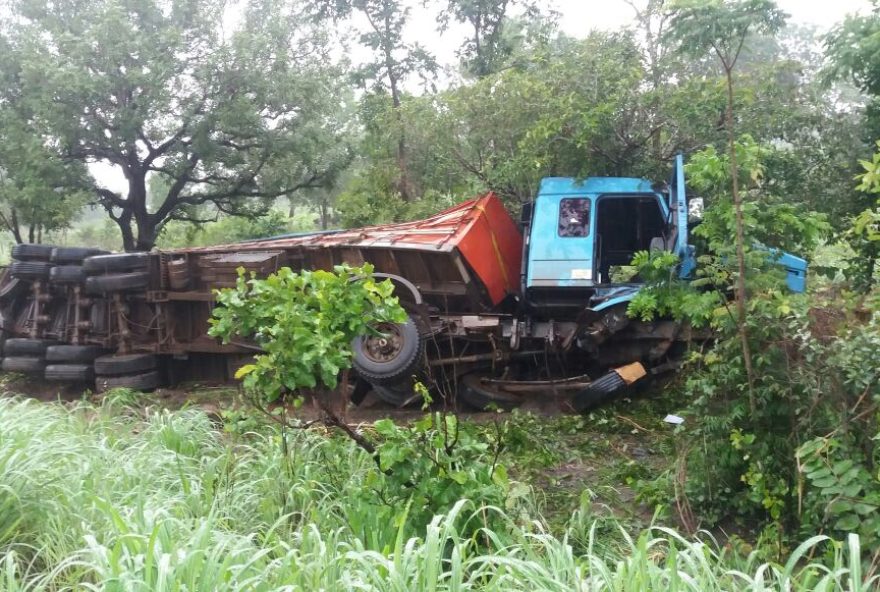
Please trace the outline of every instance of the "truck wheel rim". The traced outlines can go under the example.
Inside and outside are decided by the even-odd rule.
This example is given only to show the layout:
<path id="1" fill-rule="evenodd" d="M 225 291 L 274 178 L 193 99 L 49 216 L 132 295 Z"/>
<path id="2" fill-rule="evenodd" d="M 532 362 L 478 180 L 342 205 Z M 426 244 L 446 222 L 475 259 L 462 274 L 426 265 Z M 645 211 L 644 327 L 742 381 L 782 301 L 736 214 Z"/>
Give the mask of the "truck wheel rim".
<path id="1" fill-rule="evenodd" d="M 364 347 L 363 352 L 365 356 L 373 362 L 382 363 L 387 363 L 397 358 L 402 350 L 405 339 L 398 325 L 391 323 L 381 323 L 376 328 L 378 334 L 370 335 L 364 337 Z"/>

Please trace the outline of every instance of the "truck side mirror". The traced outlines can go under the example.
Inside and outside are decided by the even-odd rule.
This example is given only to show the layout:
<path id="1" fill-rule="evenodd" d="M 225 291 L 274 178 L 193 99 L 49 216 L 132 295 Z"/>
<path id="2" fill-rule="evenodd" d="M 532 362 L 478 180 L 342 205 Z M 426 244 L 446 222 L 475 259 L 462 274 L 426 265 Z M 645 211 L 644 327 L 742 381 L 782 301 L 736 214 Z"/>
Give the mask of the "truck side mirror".
<path id="1" fill-rule="evenodd" d="M 704 210 L 704 199 L 701 197 L 696 197 L 688 200 L 688 224 L 696 224 L 702 221 Z"/>

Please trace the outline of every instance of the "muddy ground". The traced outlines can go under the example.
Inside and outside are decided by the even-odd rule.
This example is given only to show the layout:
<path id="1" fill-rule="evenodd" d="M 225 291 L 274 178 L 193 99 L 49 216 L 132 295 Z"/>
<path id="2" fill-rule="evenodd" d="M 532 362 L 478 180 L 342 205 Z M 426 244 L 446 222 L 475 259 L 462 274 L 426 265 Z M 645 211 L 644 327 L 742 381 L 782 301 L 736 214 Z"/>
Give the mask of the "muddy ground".
<path id="1" fill-rule="evenodd" d="M 143 393 L 144 404 L 159 405 L 169 409 L 198 406 L 210 413 L 242 404 L 240 389 L 233 383 L 184 383 L 172 388 L 162 388 L 150 393 Z M 497 418 L 499 412 L 486 412 L 476 411 L 463 403 L 448 403 L 441 399 L 423 410 L 418 404 L 397 408 L 382 401 L 371 391 L 360 404 L 349 403 L 345 411 L 345 418 L 350 423 L 371 423 L 383 418 L 391 418 L 397 421 L 404 422 L 420 418 L 428 409 L 454 411 L 463 418 L 476 421 L 482 421 Z M 99 400 L 101 395 L 93 392 L 89 385 L 52 382 L 19 375 L 0 375 L 0 390 L 6 393 L 23 395 L 43 401 L 63 401 L 70 402 L 82 399 Z M 519 408 L 521 412 L 547 417 L 572 413 L 565 401 L 553 397 L 552 392 L 546 395 L 534 397 Z M 321 412 L 316 403 L 307 398 L 296 414 L 307 420 L 317 419 Z"/>

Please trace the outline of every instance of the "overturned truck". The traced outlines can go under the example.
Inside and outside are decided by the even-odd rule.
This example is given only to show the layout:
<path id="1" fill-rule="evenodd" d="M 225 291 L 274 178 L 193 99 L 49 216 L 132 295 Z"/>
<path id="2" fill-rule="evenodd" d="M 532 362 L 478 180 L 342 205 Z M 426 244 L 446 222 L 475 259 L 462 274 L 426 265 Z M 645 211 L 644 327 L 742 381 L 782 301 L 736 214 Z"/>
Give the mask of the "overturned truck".
<path id="1" fill-rule="evenodd" d="M 94 384 L 99 391 L 120 386 L 146 390 L 187 380 L 227 380 L 260 349 L 246 338 L 225 345 L 207 334 L 217 289 L 234 285 L 239 267 L 263 277 L 281 268 L 328 269 L 343 262 L 355 266 L 371 262 L 378 277 L 390 279 L 411 319 L 406 324 L 385 326 L 354 343 L 355 397 L 371 387 L 383 401 L 401 406 L 413 399 L 412 380 L 422 380 L 449 398 L 457 397 L 476 407 L 515 407 L 530 397 L 558 398 L 580 411 L 589 408 L 645 376 L 670 369 L 694 336 L 688 326 L 669 320 L 642 322 L 626 317 L 626 306 L 641 287 L 637 280 L 619 281 L 620 273 L 640 250 L 669 250 L 681 257 L 680 275 L 686 279 L 694 269 L 694 248 L 688 244 L 688 211 L 681 156 L 668 183 L 659 185 L 635 178 L 544 179 L 535 201 L 525 206 L 517 224 L 494 194 L 487 194 L 420 221 L 340 231 L 295 234 L 212 247 L 111 254 L 91 249 L 25 244 L 14 247 L 13 261 L 0 280 L 3 370 L 41 375 L 44 379 Z M 780 259 L 793 290 L 803 289 L 807 262 L 784 253 Z"/>

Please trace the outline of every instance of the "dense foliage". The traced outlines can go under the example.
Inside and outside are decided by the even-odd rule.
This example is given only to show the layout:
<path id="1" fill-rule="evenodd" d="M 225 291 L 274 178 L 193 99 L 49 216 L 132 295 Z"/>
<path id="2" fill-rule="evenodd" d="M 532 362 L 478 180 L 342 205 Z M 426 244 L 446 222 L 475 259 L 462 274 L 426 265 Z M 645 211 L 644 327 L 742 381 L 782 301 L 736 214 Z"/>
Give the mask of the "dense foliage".
<path id="1" fill-rule="evenodd" d="M 670 315 L 697 326 L 712 325 L 717 338 L 711 350 L 691 354 L 682 385 L 691 400 L 687 414 L 696 422 L 682 431 L 677 476 L 669 482 L 669 494 L 678 498 L 682 521 L 691 526 L 753 521 L 765 524 L 764 541 L 781 546 L 802 533 L 858 531 L 873 547 L 880 543 L 875 503 L 880 481 L 877 475 L 880 390 L 880 366 L 877 297 L 859 298 L 845 292 L 793 295 L 785 289 L 784 276 L 774 263 L 773 253 L 761 245 L 771 240 L 807 251 L 828 228 L 821 216 L 791 209 L 792 205 L 773 197 L 773 183 L 762 163 L 772 152 L 747 141 L 738 145 L 749 190 L 744 208 L 748 215 L 746 287 L 749 291 L 747 327 L 756 376 L 750 392 L 736 324 L 726 302 L 736 270 L 731 264 L 731 217 L 725 191 L 731 170 L 713 150 L 694 156 L 688 168 L 692 182 L 715 202 L 695 233 L 707 243 L 708 253 L 700 258 L 696 282 L 677 281 L 677 261 L 674 257 L 643 254 L 635 259 L 651 286 L 634 300 L 629 313 L 649 319 L 653 314 Z M 872 551 L 867 558 L 874 563 L 879 557 Z"/>
<path id="2" fill-rule="evenodd" d="M 337 388 L 340 372 L 350 368 L 352 353 L 350 345 L 353 339 L 371 331 L 373 326 L 383 322 L 404 322 L 408 317 L 392 294 L 394 287 L 390 280 L 378 282 L 372 278 L 372 265 L 366 264 L 358 269 L 340 265 L 331 272 L 321 270 L 294 272 L 289 268 L 283 268 L 263 279 L 248 277 L 240 270 L 236 287 L 217 291 L 217 303 L 209 331 L 210 335 L 222 338 L 225 344 L 237 338 L 254 340 L 261 350 L 255 357 L 254 362 L 239 369 L 235 378 L 241 378 L 246 389 L 257 393 L 267 401 L 274 401 L 286 393 L 300 394 L 301 389 L 314 389 L 320 385 L 330 389 Z"/>
<path id="3" fill-rule="evenodd" d="M 487 188 L 500 193 L 513 207 L 532 196 L 542 176 L 633 175 L 662 180 L 672 155 L 725 143 L 725 78 L 704 39 L 679 34 L 697 8 L 748 15 L 750 36 L 736 62 L 734 93 L 737 132 L 778 148 L 769 166 L 786 200 L 826 213 L 837 230 L 872 202 L 850 182 L 874 141 L 870 101 L 843 81 L 850 77 L 869 94 L 870 42 L 874 16 L 848 20 L 828 41 L 835 67 L 823 69 L 824 57 L 815 50 L 817 31 L 791 25 L 774 34 L 783 15 L 769 2 L 637 2 L 632 28 L 571 38 L 557 31 L 553 16 L 530 1 L 476 0 L 425 3 L 436 12 L 438 34 L 447 35 L 455 22 L 467 30 L 458 53 L 462 73 L 440 75 L 440 59 L 406 38 L 413 8 L 401 0 L 298 0 L 250 3 L 236 19 L 222 18 L 223 3 L 200 2 L 174 9 L 174 3 L 155 2 L 129 13 L 112 2 L 81 4 L 5 0 L 3 9 L 11 16 L 0 31 L 0 119 L 0 136 L 35 149 L 0 153 L 0 169 L 16 192 L 0 190 L 0 214 L 25 216 L 20 205 L 38 193 L 47 231 L 75 224 L 83 201 L 96 205 L 115 226 L 126 248 L 151 248 L 167 224 L 213 225 L 219 216 L 265 216 L 278 196 L 314 213 L 308 223 L 322 227 L 414 218 Z M 330 48 L 336 42 L 364 57 L 360 64 L 333 63 Z M 361 90 L 355 104 L 347 88 L 353 80 Z M 46 237 L 35 231 L 34 238 L 74 241 L 75 235 Z M 107 186 L 110 176 L 125 184 L 121 193 Z M 735 18 L 726 31 L 739 35 Z M 125 57 L 123 70 L 112 66 Z M 31 219 L 18 220 L 26 231 Z"/>
<path id="4" fill-rule="evenodd" d="M 375 211 L 379 221 L 414 216 L 410 209 L 396 205 L 400 199 L 395 188 L 396 170 L 393 130 L 401 119 L 407 131 L 408 179 L 429 201 L 437 195 L 464 195 L 489 188 L 502 195 L 514 207 L 533 196 L 539 180 L 544 176 L 643 175 L 653 180 L 666 178 L 669 160 L 677 151 L 689 152 L 711 145 L 721 148 L 727 138 L 724 126 L 726 93 L 722 69 L 709 51 L 692 58 L 703 42 L 698 39 L 687 57 L 676 51 L 681 38 L 664 34 L 670 28 L 670 6 L 649 1 L 631 30 L 589 33 L 579 40 L 537 29 L 504 69 L 435 93 L 406 97 L 394 112 L 381 92 L 362 97 L 359 118 L 363 125 L 354 177 L 336 202 L 341 220 L 348 224 L 367 221 L 364 212 Z M 737 133 L 751 135 L 757 142 L 777 146 L 771 166 L 787 200 L 831 215 L 837 228 L 844 228 L 843 216 L 860 210 L 865 199 L 851 186 L 858 158 L 866 156 L 871 140 L 863 131 L 864 114 L 845 87 L 824 88 L 818 76 L 823 57 L 800 49 L 815 39 L 815 31 L 791 27 L 776 35 L 749 37 L 736 64 L 734 95 Z M 762 10 L 772 4 L 757 2 L 747 9 L 753 22 L 763 21 Z M 779 11 L 769 17 L 771 27 L 755 26 L 752 31 L 766 32 L 780 25 Z"/>
<path id="5" fill-rule="evenodd" d="M 27 116 L 18 105 L 0 108 L 0 226 L 11 234 L 15 242 L 42 242 L 43 236 L 66 227 L 80 212 L 89 198 L 89 186 L 85 167 L 80 163 L 71 163 L 61 158 L 45 145 L 27 122 Z"/>
<path id="6" fill-rule="evenodd" d="M 35 138 L 64 162 L 85 164 L 99 162 L 115 169 L 125 180 L 125 191 L 116 191 L 91 179 L 91 199 L 117 224 L 126 249 L 149 250 L 169 220 L 210 220 L 213 211 L 252 216 L 264 212 L 275 198 L 309 187 L 326 186 L 349 158 L 339 116 L 347 96 L 328 58 L 327 38 L 305 23 L 298 5 L 267 2 L 244 4 L 237 27 L 223 30 L 226 3 L 210 0 L 182 3 L 159 0 L 128 5 L 110 0 L 98 2 L 12 0 L 3 3 L 3 12 L 11 15 L 0 29 L 10 81 L 0 93 L 0 104 L 25 110 Z"/>

